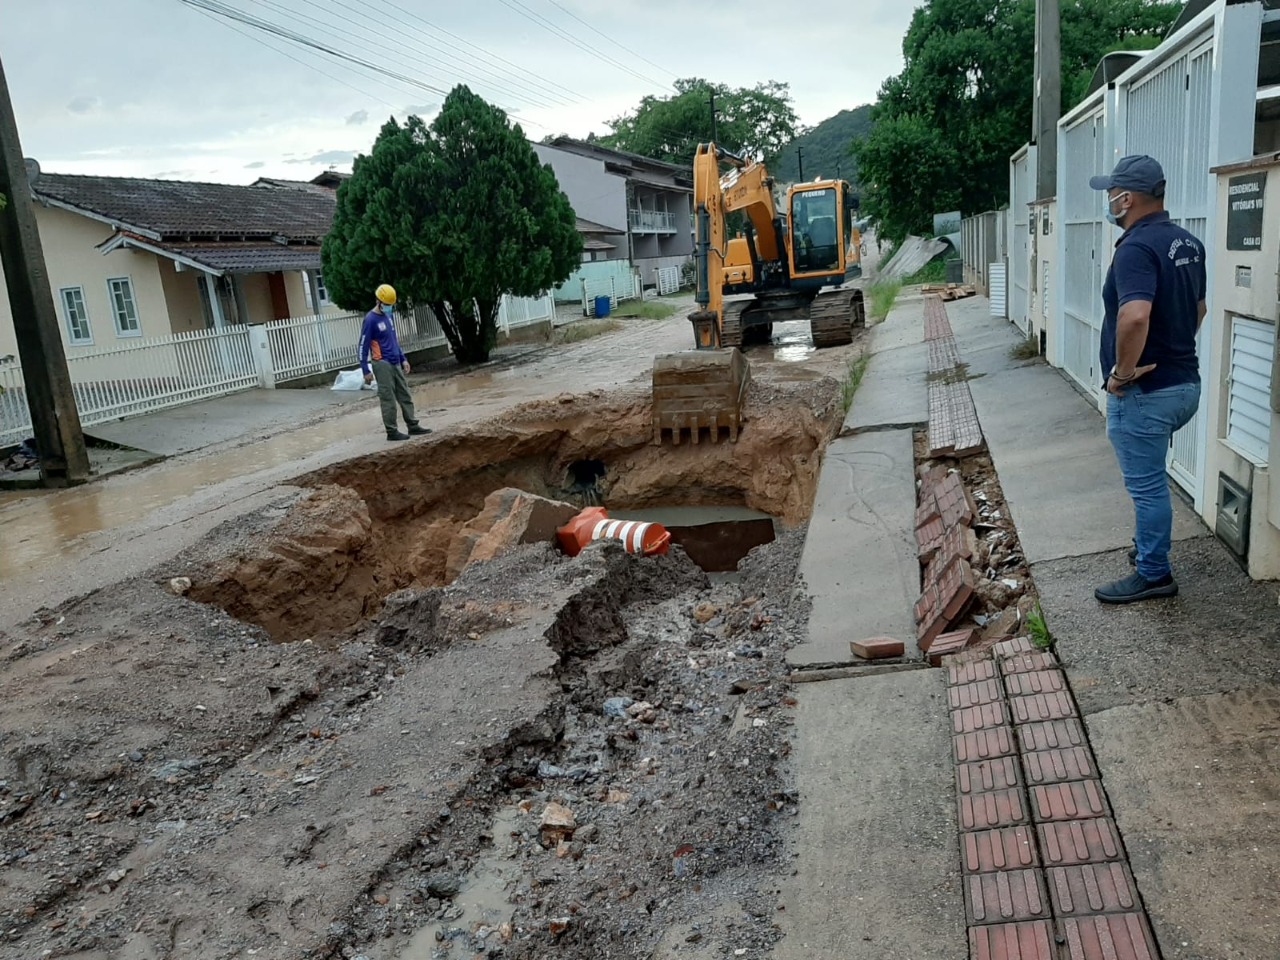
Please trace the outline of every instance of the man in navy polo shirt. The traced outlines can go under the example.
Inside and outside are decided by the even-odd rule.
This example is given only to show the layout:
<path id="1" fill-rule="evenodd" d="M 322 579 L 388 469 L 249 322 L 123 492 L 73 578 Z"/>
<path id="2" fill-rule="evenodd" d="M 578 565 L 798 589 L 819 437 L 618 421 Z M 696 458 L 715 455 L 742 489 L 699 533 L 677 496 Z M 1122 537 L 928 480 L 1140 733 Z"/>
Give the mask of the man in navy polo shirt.
<path id="1" fill-rule="evenodd" d="M 1147 156 L 1123 157 L 1110 175 L 1093 177 L 1090 187 L 1109 193 L 1108 219 L 1123 229 L 1103 290 L 1105 318 L 1101 339 L 1101 370 L 1106 371 L 1107 429 L 1136 512 L 1135 549 L 1129 554 L 1137 569 L 1132 575 L 1097 589 L 1094 596 L 1103 603 L 1118 605 L 1178 595 L 1169 559 L 1173 517 L 1166 462 L 1173 435 L 1193 418 L 1199 406 L 1201 391 L 1196 336 L 1206 313 L 1206 267 L 1203 243 L 1173 222 L 1164 208 L 1165 177 L 1159 162 Z"/>

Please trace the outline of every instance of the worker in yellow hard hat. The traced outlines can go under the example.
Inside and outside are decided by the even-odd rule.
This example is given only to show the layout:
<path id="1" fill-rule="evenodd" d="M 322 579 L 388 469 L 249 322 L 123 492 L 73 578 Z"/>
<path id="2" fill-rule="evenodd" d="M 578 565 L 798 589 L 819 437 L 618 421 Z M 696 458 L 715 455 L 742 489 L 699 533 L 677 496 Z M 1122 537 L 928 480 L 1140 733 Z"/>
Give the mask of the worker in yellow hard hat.
<path id="1" fill-rule="evenodd" d="M 375 289 L 375 307 L 367 314 L 362 329 L 359 348 L 359 358 L 366 385 L 376 381 L 387 439 L 393 441 L 408 440 L 410 435 L 425 435 L 431 433 L 430 429 L 422 427 L 417 419 L 406 376 L 411 370 L 410 363 L 400 347 L 394 323 L 397 294 L 390 284 L 382 283 Z M 399 432 L 397 422 L 397 405 L 403 416 L 408 433 Z"/>

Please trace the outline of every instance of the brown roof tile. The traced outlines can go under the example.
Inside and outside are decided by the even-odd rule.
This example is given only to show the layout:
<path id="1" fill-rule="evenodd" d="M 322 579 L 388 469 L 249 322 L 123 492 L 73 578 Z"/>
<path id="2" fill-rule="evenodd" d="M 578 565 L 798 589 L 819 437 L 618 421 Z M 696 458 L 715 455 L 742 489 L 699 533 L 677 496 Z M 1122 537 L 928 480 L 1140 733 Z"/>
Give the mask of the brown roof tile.
<path id="1" fill-rule="evenodd" d="M 337 199 L 333 192 L 192 182 L 42 173 L 32 186 L 37 196 L 64 204 L 126 227 L 131 227 L 169 238 L 196 237 L 268 237 L 279 235 L 294 239 L 320 239 L 331 229 Z"/>

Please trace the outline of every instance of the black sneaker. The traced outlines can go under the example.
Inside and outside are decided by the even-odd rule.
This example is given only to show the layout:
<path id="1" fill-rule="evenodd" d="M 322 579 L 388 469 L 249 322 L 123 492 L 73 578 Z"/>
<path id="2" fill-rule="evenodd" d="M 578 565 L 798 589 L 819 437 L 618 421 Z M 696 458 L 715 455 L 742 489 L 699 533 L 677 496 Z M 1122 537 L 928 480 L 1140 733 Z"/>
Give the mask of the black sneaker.
<path id="1" fill-rule="evenodd" d="M 398 431 L 387 431 L 387 441 L 405 441 L 409 439 L 409 435 Z"/>
<path id="2" fill-rule="evenodd" d="M 1153 599 L 1177 597 L 1179 591 L 1178 585 L 1171 574 L 1159 581 L 1148 581 L 1139 573 L 1135 572 L 1128 577 L 1099 588 L 1095 591 L 1095 598 L 1103 604 L 1122 605 Z"/>
<path id="3" fill-rule="evenodd" d="M 408 429 L 409 435 L 416 436 L 422 436 L 432 434 L 432 429 L 423 427 L 415 424 Z"/>

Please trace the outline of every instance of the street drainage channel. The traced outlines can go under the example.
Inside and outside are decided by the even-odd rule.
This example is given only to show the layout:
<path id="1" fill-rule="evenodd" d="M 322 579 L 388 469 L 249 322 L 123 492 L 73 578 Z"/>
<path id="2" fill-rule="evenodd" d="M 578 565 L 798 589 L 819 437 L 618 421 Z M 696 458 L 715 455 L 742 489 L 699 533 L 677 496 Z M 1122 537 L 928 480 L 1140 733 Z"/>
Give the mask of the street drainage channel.
<path id="1" fill-rule="evenodd" d="M 193 575 L 192 599 L 220 607 L 240 620 L 263 627 L 277 643 L 336 638 L 378 617 L 385 599 L 400 590 L 448 586 L 470 564 L 489 557 L 476 547 L 502 515 L 495 507 L 497 491 L 515 491 L 579 507 L 603 507 L 611 519 L 644 521 L 666 526 L 673 542 L 712 577 L 733 577 L 739 562 L 754 548 L 772 542 L 780 530 L 807 522 L 812 507 L 823 448 L 838 428 L 839 404 L 803 395 L 787 403 L 787 388 L 813 393 L 814 384 L 778 388 L 735 443 L 672 446 L 653 444 L 648 398 L 586 396 L 528 405 L 501 419 L 329 467 L 297 481 L 306 492 L 291 505 L 256 518 L 259 533 L 238 536 L 230 554 Z M 539 531 L 549 544 L 555 529 Z"/>

